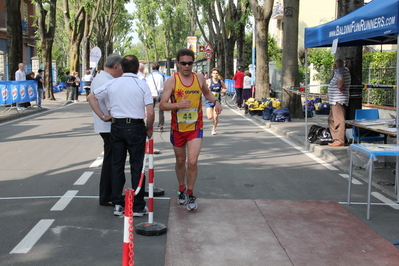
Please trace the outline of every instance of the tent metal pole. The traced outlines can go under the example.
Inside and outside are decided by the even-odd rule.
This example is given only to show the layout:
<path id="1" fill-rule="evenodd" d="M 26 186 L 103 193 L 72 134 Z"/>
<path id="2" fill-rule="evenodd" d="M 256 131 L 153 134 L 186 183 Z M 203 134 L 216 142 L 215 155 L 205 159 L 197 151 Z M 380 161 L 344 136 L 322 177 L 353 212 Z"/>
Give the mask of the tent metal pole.
<path id="1" fill-rule="evenodd" d="M 397 35 L 397 56 L 396 69 L 397 67 L 396 76 L 396 144 L 399 144 L 398 128 L 399 112 L 399 91 L 398 87 L 399 79 L 399 73 L 398 69 L 399 63 L 399 55 L 398 57 L 399 51 L 399 35 Z M 395 184 L 395 191 L 397 198 L 397 202 L 399 202 L 398 184 L 399 180 L 399 158 L 397 157 L 396 156 Z"/>
<path id="2" fill-rule="evenodd" d="M 309 89 L 308 84 L 308 72 L 307 74 L 308 68 L 308 50 L 309 49 L 305 48 L 305 145 L 304 145 L 306 150 L 310 149 L 309 148 L 309 143 L 307 137 L 308 128 L 307 127 L 307 116 L 308 112 L 307 108 L 308 90 Z"/>

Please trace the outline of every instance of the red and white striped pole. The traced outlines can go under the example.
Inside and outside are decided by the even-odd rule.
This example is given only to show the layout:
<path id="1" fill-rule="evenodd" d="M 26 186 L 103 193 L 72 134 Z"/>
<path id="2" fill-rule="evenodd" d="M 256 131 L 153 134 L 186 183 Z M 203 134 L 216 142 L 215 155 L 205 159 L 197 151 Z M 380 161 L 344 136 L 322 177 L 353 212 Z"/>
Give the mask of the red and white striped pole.
<path id="1" fill-rule="evenodd" d="M 125 203 L 124 226 L 124 240 L 123 247 L 122 262 L 122 266 L 134 265 L 134 259 L 133 261 L 134 253 L 133 249 L 134 245 L 133 238 L 134 238 L 133 231 L 134 231 L 133 224 L 133 211 L 134 197 L 135 193 L 133 189 L 126 189 L 125 192 Z"/>
<path id="2" fill-rule="evenodd" d="M 154 140 L 150 139 L 148 143 L 148 149 L 147 151 L 149 155 L 149 168 L 148 175 L 149 173 L 148 185 L 149 189 L 148 190 L 148 211 L 149 209 L 148 218 L 148 223 L 141 223 L 136 225 L 136 233 L 147 236 L 152 236 L 161 235 L 166 232 L 166 227 L 164 224 L 153 222 L 154 200 L 153 196 L 154 192 Z"/>
<path id="3" fill-rule="evenodd" d="M 148 223 L 153 223 L 153 211 L 154 201 L 153 197 L 154 189 L 154 140 L 150 138 L 148 148 L 149 146 L 148 154 L 149 152 L 149 172 L 148 170 L 149 176 L 148 185 L 149 191 L 148 204 L 149 210 L 148 219 Z"/>

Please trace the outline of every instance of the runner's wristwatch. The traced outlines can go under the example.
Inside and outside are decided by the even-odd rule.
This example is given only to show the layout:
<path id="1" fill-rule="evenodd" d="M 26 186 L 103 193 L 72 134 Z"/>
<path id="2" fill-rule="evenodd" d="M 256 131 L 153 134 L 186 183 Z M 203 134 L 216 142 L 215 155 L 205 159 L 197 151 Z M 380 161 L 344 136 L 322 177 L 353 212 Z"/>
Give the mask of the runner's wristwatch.
<path id="1" fill-rule="evenodd" d="M 217 99 L 212 103 L 216 104 L 216 102 L 219 102 L 220 104 L 220 100 L 218 99 Z"/>

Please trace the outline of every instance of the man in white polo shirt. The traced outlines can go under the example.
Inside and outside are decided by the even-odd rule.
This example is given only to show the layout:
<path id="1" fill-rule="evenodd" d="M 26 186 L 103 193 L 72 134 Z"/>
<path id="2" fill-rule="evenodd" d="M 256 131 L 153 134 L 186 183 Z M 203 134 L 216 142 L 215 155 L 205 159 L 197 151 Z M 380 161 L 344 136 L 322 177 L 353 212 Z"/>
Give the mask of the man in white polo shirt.
<path id="1" fill-rule="evenodd" d="M 112 201 L 112 186 L 111 182 L 112 168 L 112 147 L 110 130 L 111 132 L 111 122 L 105 122 L 93 112 L 94 130 L 95 132 L 99 133 L 103 140 L 104 153 L 99 188 L 99 204 L 102 206 L 113 206 Z M 122 75 L 123 74 L 121 65 L 122 57 L 118 54 L 112 54 L 107 57 L 104 69 L 95 77 L 91 84 L 91 90 L 97 89 L 109 81 Z M 99 106 L 103 113 L 108 117 L 109 113 L 105 99 L 99 100 Z"/>
<path id="2" fill-rule="evenodd" d="M 115 205 L 114 210 L 114 216 L 120 216 L 124 214 L 124 200 L 122 195 L 125 182 L 125 175 L 124 171 L 127 152 L 129 152 L 129 160 L 131 172 L 131 185 L 134 190 L 137 188 L 140 178 L 144 157 L 146 137 L 151 138 L 153 134 L 154 112 L 153 101 L 150 90 L 145 81 L 139 79 L 137 75 L 139 64 L 137 57 L 133 55 L 128 55 L 123 58 L 121 63 L 124 74 L 120 77 L 112 80 L 100 87 L 94 90 L 87 98 L 94 112 L 104 121 L 112 121 L 111 128 L 112 158 L 112 203 Z M 145 190 L 144 188 L 145 180 L 143 180 L 143 186 L 139 193 L 134 197 L 133 216 L 139 217 L 148 213 L 144 196 Z M 108 116 L 100 109 L 98 101 L 106 98 L 109 103 L 110 116 Z M 144 121 L 146 116 L 146 124 Z"/>

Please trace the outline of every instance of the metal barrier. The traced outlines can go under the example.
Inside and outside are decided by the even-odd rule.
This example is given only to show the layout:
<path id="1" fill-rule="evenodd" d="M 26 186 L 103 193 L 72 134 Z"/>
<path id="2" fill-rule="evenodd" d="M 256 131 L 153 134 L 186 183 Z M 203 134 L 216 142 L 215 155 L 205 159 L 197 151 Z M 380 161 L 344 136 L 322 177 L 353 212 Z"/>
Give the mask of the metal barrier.
<path id="1" fill-rule="evenodd" d="M 148 204 L 149 210 L 147 223 L 141 223 L 136 225 L 136 233 L 147 236 L 157 236 L 166 233 L 166 226 L 160 223 L 153 222 L 153 195 L 154 183 L 153 185 L 154 177 L 154 167 L 153 158 L 154 152 L 153 139 L 147 140 L 145 150 L 145 154 L 143 162 L 143 166 L 139 184 L 135 191 L 131 189 L 125 189 L 125 200 L 124 235 L 123 249 L 122 262 L 122 266 L 134 265 L 134 259 L 133 261 L 134 254 L 133 247 L 134 249 L 133 220 L 133 212 L 134 196 L 137 195 L 142 188 L 145 170 L 147 154 L 149 158 L 149 193 Z"/>
<path id="2" fill-rule="evenodd" d="M 10 105 L 27 102 L 33 101 L 37 99 L 37 81 L 33 80 L 26 81 L 0 81 L 0 88 L 2 96 L 0 99 L 0 105 Z M 10 107 L 2 112 L 8 111 L 14 107 Z"/>

